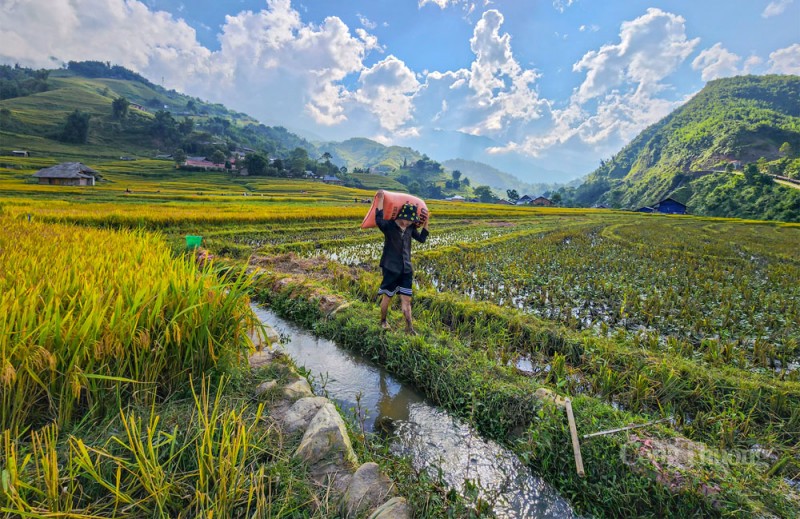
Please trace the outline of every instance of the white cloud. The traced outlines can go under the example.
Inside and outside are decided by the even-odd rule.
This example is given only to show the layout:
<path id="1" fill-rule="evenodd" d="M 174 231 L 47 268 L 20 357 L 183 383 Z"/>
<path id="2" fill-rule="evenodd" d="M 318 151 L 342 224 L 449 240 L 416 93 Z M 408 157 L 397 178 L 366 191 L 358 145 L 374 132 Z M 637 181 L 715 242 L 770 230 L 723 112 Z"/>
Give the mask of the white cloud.
<path id="1" fill-rule="evenodd" d="M 586 78 L 575 94 L 576 101 L 581 103 L 601 95 L 626 82 L 637 83 L 639 88 L 659 90 L 658 82 L 673 72 L 687 58 L 699 41 L 699 39 L 688 40 L 686 36 L 684 18 L 655 8 L 649 8 L 644 16 L 622 23 L 619 43 L 603 45 L 599 50 L 586 53 L 572 68 L 577 72 L 586 71 Z"/>
<path id="2" fill-rule="evenodd" d="M 604 45 L 600 48 L 586 53 L 573 67 L 574 72 L 585 72 L 584 80 L 574 93 L 568 105 L 563 108 L 553 108 L 550 112 L 550 126 L 545 132 L 534 132 L 517 141 L 491 149 L 494 153 L 517 152 L 538 156 L 547 150 L 560 146 L 571 146 L 577 149 L 594 148 L 612 145 L 617 146 L 629 140 L 646 127 L 670 113 L 682 100 L 675 101 L 660 96 L 667 86 L 662 82 L 683 63 L 698 43 L 698 39 L 689 40 L 686 35 L 685 21 L 682 17 L 650 7 L 642 17 L 621 23 L 619 43 Z"/>
<path id="3" fill-rule="evenodd" d="M 769 3 L 765 8 L 761 15 L 763 18 L 767 18 L 775 16 L 782 14 L 785 10 L 794 0 L 774 0 Z"/>
<path id="4" fill-rule="evenodd" d="M 362 26 L 367 29 L 374 29 L 377 27 L 377 23 L 374 22 L 370 20 L 366 17 L 359 13 L 357 13 L 357 16 Z"/>
<path id="5" fill-rule="evenodd" d="M 232 107 L 275 122 L 290 121 L 294 126 L 335 125 L 345 121 L 352 95 L 343 85 L 345 78 L 359 74 L 364 67 L 363 60 L 372 49 L 381 50 L 377 38 L 360 27 L 354 33 L 337 17 L 326 18 L 320 25 L 305 23 L 288 0 L 268 0 L 265 9 L 256 12 L 244 11 L 226 18 L 219 35 L 220 49 L 213 52 L 199 43 L 193 27 L 163 11 L 154 11 L 138 0 L 46 0 L 26 2 L 14 2 L 0 11 L 0 60 L 38 67 L 53 67 L 53 55 L 59 63 L 70 60 L 91 60 L 110 61 L 130 68 L 157 81 L 163 77 L 165 85 L 198 96 L 228 104 Z"/>
<path id="6" fill-rule="evenodd" d="M 574 0 L 554 0 L 553 2 L 553 6 L 558 12 L 562 13 L 576 1 Z"/>
<path id="7" fill-rule="evenodd" d="M 769 55 L 769 72 L 777 74 L 787 74 L 800 75 L 800 44 L 794 44 L 788 47 L 776 50 Z"/>
<path id="8" fill-rule="evenodd" d="M 407 67 L 405 63 L 394 56 L 390 55 L 370 68 L 362 71 L 359 78 L 360 87 L 355 94 L 355 99 L 370 109 L 379 119 L 382 127 L 393 132 L 398 130 L 401 126 L 412 118 L 412 96 L 418 90 L 420 85 L 412 71 Z"/>
<path id="9" fill-rule="evenodd" d="M 418 7 L 421 8 L 427 4 L 434 4 L 438 6 L 443 10 L 449 6 L 447 5 L 455 5 L 460 3 L 464 0 L 418 0 Z"/>
<path id="10" fill-rule="evenodd" d="M 43 2 L 5 2 L 0 14 L 0 59 L 36 67 L 51 67 L 67 60 L 110 60 L 141 71 L 148 71 L 152 77 L 171 76 L 170 69 L 180 68 L 190 74 L 207 71 L 210 52 L 197 43 L 195 30 L 181 20 L 177 20 L 167 13 L 150 11 L 146 5 L 134 0 L 48 0 L 46 7 Z"/>
<path id="11" fill-rule="evenodd" d="M 584 24 L 579 27 L 579 31 L 582 32 L 588 31 L 592 32 L 596 32 L 599 31 L 600 27 L 599 26 L 595 24 L 587 25 Z"/>
<path id="12" fill-rule="evenodd" d="M 709 81 L 720 78 L 734 76 L 740 73 L 738 66 L 741 57 L 727 50 L 718 42 L 710 48 L 704 50 L 693 60 L 691 65 L 694 70 L 701 70 L 701 77 L 703 81 Z"/>

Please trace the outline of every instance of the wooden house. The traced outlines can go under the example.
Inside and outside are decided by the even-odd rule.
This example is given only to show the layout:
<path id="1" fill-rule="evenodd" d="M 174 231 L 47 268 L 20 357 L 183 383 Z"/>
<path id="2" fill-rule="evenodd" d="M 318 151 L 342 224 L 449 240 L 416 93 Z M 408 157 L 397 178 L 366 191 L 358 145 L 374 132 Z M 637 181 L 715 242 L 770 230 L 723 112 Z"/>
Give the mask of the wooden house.
<path id="1" fill-rule="evenodd" d="M 19 157 L 28 157 L 30 156 L 30 152 L 26 150 L 13 150 L 11 153 L 12 156 Z"/>
<path id="2" fill-rule="evenodd" d="M 50 185 L 77 186 L 94 186 L 100 175 L 97 171 L 79 162 L 68 162 L 40 170 L 32 176 L 38 179 L 39 184 Z"/>
<path id="3" fill-rule="evenodd" d="M 542 196 L 539 196 L 531 201 L 528 205 L 539 206 L 554 206 L 554 203 L 550 200 Z"/>
<path id="4" fill-rule="evenodd" d="M 335 176 L 325 175 L 322 179 L 323 182 L 327 184 L 341 185 L 343 182 L 342 180 Z"/>

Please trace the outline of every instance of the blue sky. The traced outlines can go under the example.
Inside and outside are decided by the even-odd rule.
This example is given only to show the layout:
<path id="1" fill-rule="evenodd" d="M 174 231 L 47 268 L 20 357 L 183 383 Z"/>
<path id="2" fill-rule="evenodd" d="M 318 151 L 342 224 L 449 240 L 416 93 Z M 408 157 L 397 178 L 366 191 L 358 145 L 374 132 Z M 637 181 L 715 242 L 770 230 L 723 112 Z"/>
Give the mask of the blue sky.
<path id="1" fill-rule="evenodd" d="M 302 0 L 193 0 L 0 0 L 0 62 L 52 67 L 71 59 L 102 59 L 125 65 L 164 85 L 250 114 L 267 124 L 278 124 L 315 138 L 335 141 L 361 135 L 388 144 L 410 145 L 439 160 L 460 157 L 480 160 L 530 181 L 567 181 L 588 173 L 642 130 L 687 100 L 709 80 L 747 73 L 800 74 L 800 0 L 601 1 L 597 0 Z"/>

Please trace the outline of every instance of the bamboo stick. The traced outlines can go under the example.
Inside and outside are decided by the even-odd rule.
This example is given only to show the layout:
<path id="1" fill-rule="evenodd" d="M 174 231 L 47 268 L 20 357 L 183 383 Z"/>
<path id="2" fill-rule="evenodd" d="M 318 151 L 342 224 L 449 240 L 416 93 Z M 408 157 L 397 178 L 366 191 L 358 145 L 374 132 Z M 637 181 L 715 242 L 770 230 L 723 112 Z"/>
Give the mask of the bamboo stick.
<path id="1" fill-rule="evenodd" d="M 642 424 L 636 424 L 614 429 L 606 430 L 584 435 L 581 437 L 584 439 L 611 434 L 613 433 L 640 428 L 664 422 L 671 421 L 673 418 L 664 418 L 657 420 L 653 421 Z"/>
<path id="2" fill-rule="evenodd" d="M 583 465 L 576 425 L 573 414 L 570 398 L 565 398 L 565 405 L 570 431 L 577 473 L 580 477 L 584 477 L 585 473 Z"/>

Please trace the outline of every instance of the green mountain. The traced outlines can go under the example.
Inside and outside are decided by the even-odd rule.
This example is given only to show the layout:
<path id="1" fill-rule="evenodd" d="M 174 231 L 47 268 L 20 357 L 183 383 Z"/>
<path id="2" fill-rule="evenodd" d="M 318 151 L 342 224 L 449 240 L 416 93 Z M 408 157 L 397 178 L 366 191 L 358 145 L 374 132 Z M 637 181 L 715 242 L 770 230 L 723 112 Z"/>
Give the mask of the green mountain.
<path id="1" fill-rule="evenodd" d="M 523 182 L 515 176 L 497 169 L 484 163 L 465 159 L 454 159 L 443 161 L 442 165 L 448 170 L 453 171 L 458 170 L 471 181 L 473 186 L 488 185 L 505 198 L 507 190 L 516 190 L 520 196 L 528 195 L 536 197 L 546 192 L 554 191 L 560 188 L 563 184 L 527 183 Z"/>
<path id="2" fill-rule="evenodd" d="M 211 155 L 214 149 L 248 148 L 281 158 L 289 158 L 296 147 L 305 148 L 312 157 L 317 152 L 312 144 L 281 127 L 267 127 L 245 114 L 161 87 L 125 68 L 100 62 L 70 62 L 66 69 L 36 71 L 18 67 L 0 66 L 0 153 L 13 149 L 25 149 L 37 154 L 47 155 L 93 157 L 111 157 L 123 155 L 150 157 L 160 153 L 168 154 L 179 148 L 191 155 Z M 121 113 L 115 113 L 114 102 L 122 97 L 129 103 Z M 70 127 L 67 123 L 70 118 L 79 125 Z"/>
<path id="3" fill-rule="evenodd" d="M 800 160 L 796 157 L 800 146 L 800 77 L 770 75 L 727 78 L 710 82 L 688 102 L 657 123 L 649 127 L 618 153 L 588 176 L 585 184 L 564 193 L 566 199 L 577 205 L 606 204 L 613 207 L 634 208 L 652 204 L 668 196 L 687 204 L 689 211 L 695 214 L 800 221 L 800 191 L 758 175 L 745 175 L 738 169 L 756 162 L 758 172 L 800 177 Z"/>
<path id="4" fill-rule="evenodd" d="M 364 169 L 369 169 L 373 172 L 388 172 L 402 167 L 404 163 L 412 163 L 422 158 L 422 154 L 408 147 L 392 146 L 387 146 L 366 138 L 353 138 L 340 142 L 326 142 L 317 146 L 321 153 L 329 152 L 332 156 L 332 161 L 345 166 L 349 169 L 359 168 Z"/>

